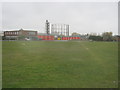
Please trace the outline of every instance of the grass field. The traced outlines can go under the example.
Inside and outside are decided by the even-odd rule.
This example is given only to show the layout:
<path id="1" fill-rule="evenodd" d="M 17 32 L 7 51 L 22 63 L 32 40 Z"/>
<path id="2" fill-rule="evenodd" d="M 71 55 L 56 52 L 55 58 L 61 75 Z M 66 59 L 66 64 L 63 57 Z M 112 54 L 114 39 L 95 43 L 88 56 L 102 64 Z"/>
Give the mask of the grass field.
<path id="1" fill-rule="evenodd" d="M 118 87 L 117 82 L 118 84 L 118 52 L 117 43 L 115 42 L 67 42 L 47 41 L 3 41 L 3 48 L 2 46 L 3 52 L 3 65 L 3 78 L 3 88 L 116 88 Z"/>

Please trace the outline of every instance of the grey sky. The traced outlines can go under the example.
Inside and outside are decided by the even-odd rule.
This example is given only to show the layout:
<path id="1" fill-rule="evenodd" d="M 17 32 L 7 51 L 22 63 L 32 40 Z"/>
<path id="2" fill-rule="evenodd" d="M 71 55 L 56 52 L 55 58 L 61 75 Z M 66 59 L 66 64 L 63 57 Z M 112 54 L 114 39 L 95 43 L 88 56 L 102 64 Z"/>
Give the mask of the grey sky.
<path id="1" fill-rule="evenodd" d="M 6 2 L 2 4 L 2 26 L 3 30 L 19 30 L 20 28 L 27 29 L 36 30 L 40 32 L 45 32 L 45 20 L 49 20 L 50 23 L 54 23 L 69 24 L 70 26 L 70 33 L 74 32 L 83 33 L 93 33 L 91 32 L 97 33 L 101 33 L 107 31 L 111 31 L 115 34 L 119 33 L 118 32 L 118 3 L 116 2 L 15 2 L 17 3 L 13 2 L 9 3 L 10 2 Z"/>

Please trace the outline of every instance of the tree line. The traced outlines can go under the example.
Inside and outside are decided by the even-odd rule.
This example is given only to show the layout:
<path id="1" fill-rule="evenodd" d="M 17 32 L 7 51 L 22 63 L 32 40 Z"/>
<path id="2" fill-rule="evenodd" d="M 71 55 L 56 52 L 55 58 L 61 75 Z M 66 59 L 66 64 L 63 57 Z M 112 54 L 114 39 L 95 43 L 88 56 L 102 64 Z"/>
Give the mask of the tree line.
<path id="1" fill-rule="evenodd" d="M 103 33 L 101 34 L 103 35 L 90 34 L 88 34 L 84 35 L 89 37 L 88 40 L 97 41 L 120 41 L 120 36 L 118 35 L 114 35 L 114 37 L 112 32 L 105 32 Z M 80 36 L 85 36 L 78 33 L 74 32 L 73 34 L 72 32 L 72 36 L 77 36 L 75 35 Z"/>
<path id="2" fill-rule="evenodd" d="M 120 36 L 118 35 L 114 35 L 114 37 L 112 32 L 105 32 L 100 36 L 90 35 L 89 38 L 90 40 L 97 41 L 120 41 Z"/>

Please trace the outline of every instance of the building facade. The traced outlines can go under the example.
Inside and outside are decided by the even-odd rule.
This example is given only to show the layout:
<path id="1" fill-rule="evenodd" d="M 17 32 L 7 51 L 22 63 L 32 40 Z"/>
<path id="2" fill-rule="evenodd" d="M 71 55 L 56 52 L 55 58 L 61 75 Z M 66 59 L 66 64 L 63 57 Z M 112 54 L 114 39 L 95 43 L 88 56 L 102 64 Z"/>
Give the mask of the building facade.
<path id="1" fill-rule="evenodd" d="M 11 31 L 4 31 L 4 37 L 9 40 L 25 40 L 26 38 L 32 40 L 36 39 L 37 37 L 37 31 L 27 30 L 19 29 L 21 30 Z"/>
<path id="2" fill-rule="evenodd" d="M 51 34 L 56 35 L 65 36 L 69 36 L 69 25 L 65 24 L 52 24 L 51 27 Z"/>

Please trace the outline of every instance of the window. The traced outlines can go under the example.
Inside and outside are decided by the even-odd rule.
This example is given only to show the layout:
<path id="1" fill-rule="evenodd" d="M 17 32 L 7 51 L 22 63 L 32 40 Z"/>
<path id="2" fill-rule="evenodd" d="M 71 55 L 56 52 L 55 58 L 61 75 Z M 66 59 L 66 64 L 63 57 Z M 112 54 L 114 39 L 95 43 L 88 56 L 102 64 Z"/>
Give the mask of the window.
<path id="1" fill-rule="evenodd" d="M 37 33 L 33 32 L 28 32 L 29 35 L 35 35 Z"/>
<path id="2" fill-rule="evenodd" d="M 18 35 L 18 32 L 15 33 Z"/>

